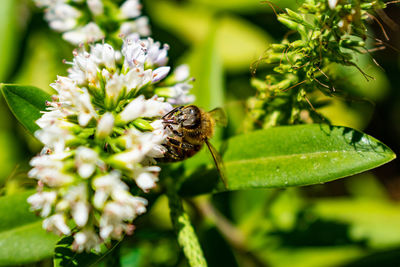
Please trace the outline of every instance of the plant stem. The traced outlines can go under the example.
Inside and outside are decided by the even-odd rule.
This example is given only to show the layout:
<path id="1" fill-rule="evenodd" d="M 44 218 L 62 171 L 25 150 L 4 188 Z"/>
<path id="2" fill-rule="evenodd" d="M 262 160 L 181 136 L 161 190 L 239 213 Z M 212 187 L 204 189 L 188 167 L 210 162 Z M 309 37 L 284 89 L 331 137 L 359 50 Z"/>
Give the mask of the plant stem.
<path id="1" fill-rule="evenodd" d="M 198 267 L 203 266 L 207 266 L 207 263 L 205 259 L 195 231 L 190 221 L 188 214 L 184 211 L 181 198 L 177 194 L 175 187 L 175 183 L 170 179 L 167 183 L 167 194 L 169 201 L 170 215 L 172 223 L 177 235 L 177 240 L 179 245 L 182 249 L 188 261 L 190 266 L 194 266 Z"/>

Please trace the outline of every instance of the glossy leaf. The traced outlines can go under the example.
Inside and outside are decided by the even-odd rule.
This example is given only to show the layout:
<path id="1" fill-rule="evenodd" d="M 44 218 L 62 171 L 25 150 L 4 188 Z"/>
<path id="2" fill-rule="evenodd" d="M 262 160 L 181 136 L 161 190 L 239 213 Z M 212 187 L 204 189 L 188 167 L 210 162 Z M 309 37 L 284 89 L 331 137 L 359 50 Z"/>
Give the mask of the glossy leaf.
<path id="1" fill-rule="evenodd" d="M 51 100 L 51 96 L 47 93 L 38 88 L 31 86 L 23 86 L 19 85 L 3 84 L 1 87 L 2 92 L 6 100 L 6 101 L 12 112 L 18 120 L 29 132 L 33 134 L 39 128 L 35 122 L 41 115 L 41 111 L 45 110 L 46 107 L 45 102 Z"/>
<path id="2" fill-rule="evenodd" d="M 237 136 L 228 140 L 224 160 L 228 182 L 228 189 L 232 190 L 256 188 L 269 188 L 310 185 L 323 183 L 365 171 L 379 166 L 394 159 L 395 155 L 389 148 L 372 137 L 349 128 L 315 124 L 311 125 L 286 126 L 257 131 L 244 135 Z M 218 180 L 215 169 L 203 169 L 196 172 L 183 184 L 181 190 L 182 194 L 195 194 L 222 191 L 226 190 Z"/>
<path id="3" fill-rule="evenodd" d="M 7 266 L 34 262 L 40 260 L 50 257 L 53 253 L 55 244 L 59 238 L 58 236 L 48 233 L 42 228 L 42 222 L 39 217 L 29 211 L 29 206 L 26 200 L 29 195 L 33 194 L 33 191 L 29 191 L 4 197 L 0 197 L 0 265 Z"/>

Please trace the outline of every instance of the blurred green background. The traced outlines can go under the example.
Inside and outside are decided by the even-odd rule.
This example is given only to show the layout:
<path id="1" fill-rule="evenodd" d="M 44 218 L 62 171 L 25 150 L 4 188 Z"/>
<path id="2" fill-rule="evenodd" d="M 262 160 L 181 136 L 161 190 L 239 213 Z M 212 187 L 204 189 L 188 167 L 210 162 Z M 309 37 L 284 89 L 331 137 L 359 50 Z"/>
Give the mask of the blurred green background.
<path id="1" fill-rule="evenodd" d="M 260 190 L 231 192 L 190 200 L 188 207 L 210 266 L 372 266 L 400 266 L 400 169 L 398 159 L 375 170 L 352 177 L 321 185 L 283 190 Z M 244 101 L 256 91 L 250 86 L 251 75 L 250 67 L 262 57 L 270 42 L 279 42 L 288 30 L 278 22 L 270 6 L 257 0 L 145 0 L 143 11 L 150 19 L 154 39 L 170 45 L 169 57 L 171 66 L 189 62 L 195 81 L 193 92 L 197 95 L 197 104 L 206 108 L 222 106 L 228 111 L 230 123 L 225 135 L 230 136 L 240 133 L 244 112 Z M 398 155 L 400 150 L 400 6 L 390 5 L 384 12 L 398 25 L 391 28 L 384 24 L 390 38 L 386 49 L 372 54 L 381 67 L 373 63 L 370 55 L 361 56 L 358 60 L 364 71 L 376 78 L 368 83 L 359 72 L 350 68 L 337 68 L 338 75 L 342 74 L 343 86 L 358 96 L 366 97 L 369 101 L 349 101 L 345 99 L 334 99 L 332 105 L 320 111 L 330 118 L 335 125 L 343 125 L 362 130 L 382 141 Z M 71 60 L 73 47 L 62 40 L 59 34 L 51 31 L 43 19 L 43 13 L 28 0 L 1 0 L 0 5 L 0 82 L 32 85 L 47 90 L 57 75 L 66 75 L 66 67 L 62 59 Z M 121 246 L 121 266 L 187 266 L 183 254 L 179 252 L 169 220 L 166 198 L 161 197 L 154 204 L 149 214 L 137 220 L 137 232 Z M 9 195 L 33 186 L 34 182 L 26 178 L 30 159 L 42 146 L 18 124 L 2 99 L 0 106 L 0 173 L 1 195 Z M 287 7 L 296 10 L 301 0 L 282 0 L 273 2 L 278 11 Z M 384 41 L 383 34 L 379 26 L 371 21 L 368 34 Z M 268 66 L 257 67 L 257 77 L 263 77 L 268 70 Z M 224 96 L 217 92 L 216 87 L 223 88 Z M 371 37 L 371 47 L 375 43 Z"/>

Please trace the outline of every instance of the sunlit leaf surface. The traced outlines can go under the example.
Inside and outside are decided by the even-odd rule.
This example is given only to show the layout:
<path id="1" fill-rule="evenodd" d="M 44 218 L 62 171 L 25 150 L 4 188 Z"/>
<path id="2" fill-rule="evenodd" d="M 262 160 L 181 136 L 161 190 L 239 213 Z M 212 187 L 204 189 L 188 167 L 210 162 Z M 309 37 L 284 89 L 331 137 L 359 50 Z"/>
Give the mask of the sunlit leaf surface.
<path id="1" fill-rule="evenodd" d="M 29 211 L 29 206 L 27 202 L 27 197 L 35 192 L 28 191 L 23 193 L 2 197 L 0 197 L 0 265 L 7 266 L 33 262 L 47 258 L 53 254 L 55 245 L 59 237 L 53 234 L 46 232 L 42 227 L 42 222 L 39 217 Z"/>
<path id="2" fill-rule="evenodd" d="M 225 166 L 227 173 L 229 190 L 299 186 L 323 183 L 365 171 L 381 165 L 395 158 L 395 154 L 386 146 L 372 137 L 349 128 L 324 125 L 301 125 L 295 126 L 277 127 L 234 137 L 228 140 L 224 157 Z M 218 181 L 215 170 L 203 169 L 196 172 L 184 183 L 181 192 L 185 194 L 205 193 L 212 191 L 224 191 L 223 185 Z"/>
<path id="3" fill-rule="evenodd" d="M 51 99 L 50 95 L 38 88 L 32 86 L 28 86 L 14 85 L 3 84 L 1 87 L 2 92 L 11 110 L 20 123 L 31 133 L 33 134 L 39 127 L 35 122 L 41 115 L 40 111 L 45 110 L 46 106 L 46 101 L 50 101 Z"/>

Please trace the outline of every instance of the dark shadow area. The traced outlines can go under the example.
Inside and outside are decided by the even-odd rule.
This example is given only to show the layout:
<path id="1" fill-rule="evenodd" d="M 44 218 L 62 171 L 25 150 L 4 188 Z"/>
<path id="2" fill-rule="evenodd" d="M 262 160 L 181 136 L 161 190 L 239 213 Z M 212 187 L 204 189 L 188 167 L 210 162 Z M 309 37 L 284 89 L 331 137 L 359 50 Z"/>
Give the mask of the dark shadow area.
<path id="1" fill-rule="evenodd" d="M 325 220 L 318 218 L 313 219 L 305 212 L 303 212 L 298 215 L 297 221 L 293 229 L 289 231 L 278 230 L 270 233 L 270 236 L 277 238 L 280 246 L 283 247 L 290 247 L 290 248 L 326 246 L 330 247 L 334 246 L 353 245 L 358 245 L 364 247 L 366 246 L 366 240 L 358 241 L 353 241 L 349 233 L 350 233 L 350 225 L 338 222 Z"/>
<path id="2" fill-rule="evenodd" d="M 235 257 L 230 247 L 225 240 L 220 234 L 216 228 L 210 228 L 203 232 L 201 239 L 202 248 L 209 267 L 234 267 L 239 266 L 235 259 Z"/>
<path id="3" fill-rule="evenodd" d="M 94 253 L 89 253 L 85 252 L 79 253 L 72 251 L 70 247 L 73 242 L 73 236 L 68 236 L 61 239 L 57 244 L 55 248 L 55 252 L 54 256 L 55 260 L 59 261 L 59 266 L 67 267 L 80 266 L 89 266 L 96 263 L 98 261 L 100 261 L 103 256 L 102 255 L 98 255 Z"/>
<path id="4" fill-rule="evenodd" d="M 394 249 L 382 251 L 372 253 L 362 258 L 349 263 L 342 266 L 340 267 L 396 267 L 400 266 L 400 248 L 395 248 L 397 249 Z"/>
<path id="5" fill-rule="evenodd" d="M 202 165 L 195 170 L 193 174 L 183 181 L 178 191 L 178 194 L 185 197 L 190 196 L 208 193 L 215 191 L 223 190 L 224 186 L 219 177 L 217 169 L 209 169 L 206 165 Z"/>

